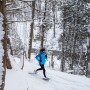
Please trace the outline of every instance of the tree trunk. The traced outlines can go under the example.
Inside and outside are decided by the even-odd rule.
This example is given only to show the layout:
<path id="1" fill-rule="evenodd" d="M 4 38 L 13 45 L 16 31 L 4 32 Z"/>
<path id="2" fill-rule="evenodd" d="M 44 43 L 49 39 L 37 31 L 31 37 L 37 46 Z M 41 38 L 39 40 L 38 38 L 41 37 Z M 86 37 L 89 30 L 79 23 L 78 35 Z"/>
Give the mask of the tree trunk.
<path id="1" fill-rule="evenodd" d="M 53 56 L 53 52 L 52 50 L 51 59 L 51 67 L 54 68 L 54 63 Z"/>
<path id="2" fill-rule="evenodd" d="M 7 40 L 8 46 L 8 48 L 10 49 L 10 53 L 13 57 L 13 52 L 12 48 L 9 37 Z"/>
<path id="3" fill-rule="evenodd" d="M 24 65 L 25 57 L 26 53 L 24 50 L 23 53 L 21 56 L 22 57 L 21 59 L 22 61 L 23 59 L 21 68 L 23 71 Z"/>
<path id="4" fill-rule="evenodd" d="M 46 26 L 42 25 L 42 30 L 41 41 L 41 48 L 45 47 L 44 46 L 44 31 L 45 27 Z"/>
<path id="5" fill-rule="evenodd" d="M 65 63 L 64 54 L 64 48 L 62 48 L 62 56 L 60 68 L 61 71 L 64 72 Z M 63 47 L 63 46 L 62 45 L 62 47 Z"/>
<path id="6" fill-rule="evenodd" d="M 53 15 L 53 28 L 54 26 L 53 31 L 54 32 L 53 35 L 55 38 L 55 4 L 56 0 L 55 0 L 52 2 L 53 8 L 52 7 Z"/>
<path id="7" fill-rule="evenodd" d="M 30 37 L 29 46 L 28 53 L 28 57 L 30 61 L 31 55 L 32 45 L 33 33 L 34 24 L 34 20 L 35 8 L 35 1 L 32 1 L 32 8 L 33 6 L 32 11 L 32 21 L 31 26 Z"/>
<path id="8" fill-rule="evenodd" d="M 0 86 L 0 90 L 4 90 L 5 81 L 6 67 L 7 53 L 7 34 L 6 23 L 5 10 L 5 6 L 6 0 L 2 0 L 4 1 L 0 1 L 0 11 L 3 15 L 4 17 L 3 24 L 4 30 L 3 30 L 5 33 L 3 38 L 2 41 L 4 53 L 4 55 L 2 59 L 3 59 L 2 62 L 3 66 L 2 66 L 4 70 L 2 70 L 2 84 Z"/>
<path id="9" fill-rule="evenodd" d="M 42 21 L 43 21 L 42 27 L 42 31 L 41 35 L 42 33 L 41 38 L 41 48 L 45 47 L 44 46 L 44 38 L 45 26 L 46 28 L 45 23 L 46 11 L 46 7 L 47 5 L 46 0 L 45 1 L 45 8 L 44 17 Z"/>

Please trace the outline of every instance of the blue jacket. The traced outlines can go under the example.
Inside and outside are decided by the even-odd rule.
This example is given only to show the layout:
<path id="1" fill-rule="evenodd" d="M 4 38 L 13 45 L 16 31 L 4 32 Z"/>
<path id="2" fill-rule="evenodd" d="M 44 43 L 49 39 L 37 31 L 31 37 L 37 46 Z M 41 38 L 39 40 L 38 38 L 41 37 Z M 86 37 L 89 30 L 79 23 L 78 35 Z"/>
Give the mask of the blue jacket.
<path id="1" fill-rule="evenodd" d="M 36 57 L 35 56 L 36 60 L 38 60 L 40 65 L 44 65 L 47 59 L 47 55 L 46 52 L 42 52 L 42 50 Z"/>

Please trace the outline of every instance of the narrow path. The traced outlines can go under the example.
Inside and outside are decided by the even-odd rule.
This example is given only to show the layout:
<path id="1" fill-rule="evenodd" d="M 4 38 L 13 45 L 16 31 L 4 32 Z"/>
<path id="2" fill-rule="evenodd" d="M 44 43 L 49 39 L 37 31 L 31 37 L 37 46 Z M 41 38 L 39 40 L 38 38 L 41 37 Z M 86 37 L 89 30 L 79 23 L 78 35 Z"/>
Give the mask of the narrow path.
<path id="1" fill-rule="evenodd" d="M 38 87 L 38 90 L 67 90 L 65 89 L 70 90 L 90 90 L 90 84 L 89 86 L 90 81 L 90 80 L 89 80 L 85 77 L 73 75 L 64 73 L 57 71 L 51 70 L 47 68 L 46 71 L 47 69 L 47 76 L 51 78 L 52 79 L 48 82 L 42 80 L 43 76 L 42 71 L 39 71 L 37 75 L 28 75 L 30 74 L 27 75 L 28 81 L 27 79 L 28 83 L 31 83 L 30 88 L 33 88 L 30 90 L 37 90 Z M 27 68 L 25 69 L 24 67 L 24 70 L 27 74 L 27 72 L 33 72 L 33 70 L 34 70 L 40 66 L 35 65 L 37 64 L 31 63 L 27 63 L 26 66 L 27 64 Z M 27 70 L 26 72 L 25 70 L 26 70 Z"/>
<path id="2" fill-rule="evenodd" d="M 25 62 L 25 66 L 23 71 L 21 70 L 20 69 L 16 71 L 17 70 L 7 70 L 6 77 L 5 89 L 3 90 L 90 90 L 90 79 L 87 78 L 82 76 L 67 74 L 68 73 L 64 73 L 50 69 L 46 68 L 47 76 L 51 78 L 51 80 L 47 82 L 47 81 L 42 80 L 43 76 L 42 71 L 39 71 L 38 74 L 32 75 L 31 75 L 27 73 L 32 72 L 39 67 L 37 64 L 28 62 Z"/>

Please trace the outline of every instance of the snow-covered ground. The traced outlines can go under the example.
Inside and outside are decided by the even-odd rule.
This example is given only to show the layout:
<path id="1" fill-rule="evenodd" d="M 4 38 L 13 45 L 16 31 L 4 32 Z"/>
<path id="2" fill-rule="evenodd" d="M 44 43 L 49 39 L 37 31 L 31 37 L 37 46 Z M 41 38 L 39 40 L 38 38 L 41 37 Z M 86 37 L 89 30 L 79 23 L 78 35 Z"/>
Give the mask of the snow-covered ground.
<path id="1" fill-rule="evenodd" d="M 43 76 L 42 71 L 40 71 L 36 74 L 32 75 L 27 73 L 32 72 L 40 66 L 36 63 L 32 61 L 32 62 L 25 61 L 25 65 L 23 70 L 21 70 L 17 68 L 15 70 L 15 68 L 11 70 L 7 70 L 6 75 L 6 81 L 4 90 L 90 90 L 90 78 L 85 78 L 87 77 L 77 75 L 73 75 L 65 73 L 55 70 L 49 69 L 46 65 L 46 71 L 47 77 L 52 78 L 48 81 L 42 80 Z"/>

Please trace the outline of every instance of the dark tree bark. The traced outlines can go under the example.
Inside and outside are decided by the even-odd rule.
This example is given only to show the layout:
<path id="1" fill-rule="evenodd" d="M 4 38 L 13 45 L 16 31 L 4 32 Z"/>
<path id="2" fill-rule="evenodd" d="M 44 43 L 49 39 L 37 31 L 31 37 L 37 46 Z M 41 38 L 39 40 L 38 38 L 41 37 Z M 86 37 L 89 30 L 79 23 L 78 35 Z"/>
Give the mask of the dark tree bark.
<path id="1" fill-rule="evenodd" d="M 6 13 L 6 0 L 2 0 L 1 2 L 0 0 L 0 11 L 3 15 L 4 16 L 3 19 L 4 19 L 3 22 L 3 27 L 4 29 L 3 30 L 5 33 L 3 37 L 2 42 L 4 53 L 3 60 L 2 61 L 4 70 L 2 70 L 2 74 L 3 72 L 2 77 L 2 85 L 0 87 L 1 87 L 0 90 L 4 90 L 5 82 L 5 80 L 6 68 L 11 69 L 12 68 L 10 62 L 8 54 L 7 45 L 7 36 L 8 38 L 7 33 L 7 29 L 8 31 L 7 27 L 7 23 L 5 22 L 7 22 Z"/>
<path id="2" fill-rule="evenodd" d="M 7 40 L 8 48 L 10 49 L 10 53 L 13 57 L 13 52 L 12 48 L 9 37 Z"/>
<path id="3" fill-rule="evenodd" d="M 46 0 L 45 1 L 45 8 L 44 17 L 42 21 L 43 21 L 42 28 L 41 27 L 42 31 L 41 35 L 42 33 L 41 38 L 41 48 L 45 47 L 44 46 L 44 39 L 45 27 L 46 29 L 45 23 L 46 11 L 46 7 L 47 5 Z"/>
<path id="4" fill-rule="evenodd" d="M 31 26 L 30 37 L 29 44 L 28 55 L 29 61 L 31 57 L 32 44 L 33 34 L 34 23 L 34 19 L 35 9 L 35 1 L 32 1 L 32 8 L 33 6 L 32 11 L 32 21 Z"/>
<path id="5" fill-rule="evenodd" d="M 53 52 L 52 50 L 51 59 L 51 67 L 54 68 L 54 58 L 53 55 L 54 57 Z"/>
<path id="6" fill-rule="evenodd" d="M 41 41 L 41 48 L 45 47 L 44 46 L 44 35 L 45 27 L 46 26 L 42 25 L 42 30 Z"/>
<path id="7" fill-rule="evenodd" d="M 5 33 L 2 41 L 3 45 L 4 52 L 3 61 L 2 59 L 3 63 L 2 61 L 3 65 L 4 71 L 2 71 L 3 75 L 2 76 L 2 82 L 3 82 L 1 86 L 0 85 L 0 90 L 4 90 L 5 81 L 6 67 L 7 53 L 7 43 L 6 39 L 7 41 L 6 36 L 7 36 L 6 31 L 6 23 L 5 10 L 4 12 L 5 8 L 5 4 L 6 0 L 2 0 L 4 1 L 0 1 L 0 12 L 3 14 L 4 18 L 3 24 L 4 30 L 3 30 Z"/>
<path id="8" fill-rule="evenodd" d="M 56 0 L 54 0 L 52 3 L 53 8 L 52 6 L 53 16 L 53 20 L 54 26 L 53 31 L 54 31 L 53 35 L 55 38 L 55 6 Z"/>

